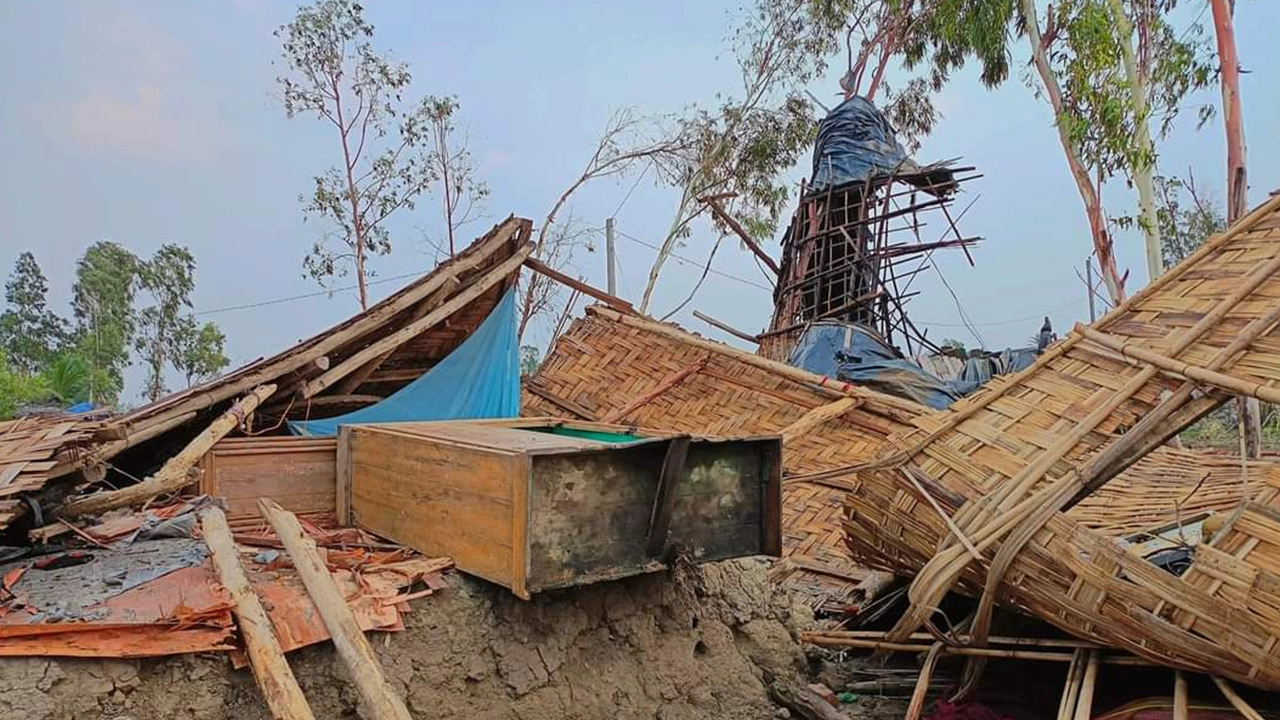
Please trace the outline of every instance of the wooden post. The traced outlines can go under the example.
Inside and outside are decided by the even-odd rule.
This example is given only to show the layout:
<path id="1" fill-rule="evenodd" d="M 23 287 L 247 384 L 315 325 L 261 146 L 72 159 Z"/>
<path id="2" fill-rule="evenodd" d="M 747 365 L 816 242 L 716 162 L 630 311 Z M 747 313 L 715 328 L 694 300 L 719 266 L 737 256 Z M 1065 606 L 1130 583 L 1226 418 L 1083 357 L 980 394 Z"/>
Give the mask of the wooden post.
<path id="1" fill-rule="evenodd" d="M 176 455 L 170 458 L 157 472 L 140 483 L 118 490 L 98 493 L 67 503 L 57 514 L 63 518 L 104 512 L 113 509 L 142 503 L 159 495 L 179 490 L 192 482 L 189 472 L 209 449 L 252 414 L 256 408 L 276 390 L 276 384 L 267 384 L 257 388 L 236 403 L 213 422 Z"/>
<path id="2" fill-rule="evenodd" d="M 225 514 L 219 507 L 209 507 L 200 512 L 201 527 L 221 583 L 230 593 L 235 604 L 235 614 L 255 678 L 272 715 L 279 720 L 314 720 L 314 716 L 293 674 L 275 635 L 268 617 L 244 572 Z"/>
<path id="3" fill-rule="evenodd" d="M 359 692 L 375 720 L 412 720 L 405 704 L 386 679 L 368 641 L 327 568 L 313 540 L 307 535 L 294 514 L 285 510 L 275 503 L 265 499 L 259 501 L 259 511 L 270 524 L 293 561 L 295 567 L 332 638 L 336 650 L 351 674 Z"/>

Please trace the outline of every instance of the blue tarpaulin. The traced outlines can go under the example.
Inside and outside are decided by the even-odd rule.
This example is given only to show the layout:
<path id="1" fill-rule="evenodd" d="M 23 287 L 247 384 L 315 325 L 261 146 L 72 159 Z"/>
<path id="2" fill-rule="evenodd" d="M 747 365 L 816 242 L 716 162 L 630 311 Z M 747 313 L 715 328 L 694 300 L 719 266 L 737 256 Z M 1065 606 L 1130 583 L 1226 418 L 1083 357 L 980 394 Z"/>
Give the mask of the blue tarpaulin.
<path id="1" fill-rule="evenodd" d="M 817 192 L 852 181 L 864 181 L 870 178 L 893 173 L 909 161 L 905 150 L 897 140 L 889 123 L 871 102 L 860 96 L 853 96 L 836 107 L 819 123 L 813 158 L 813 170 L 809 186 L 810 192 Z"/>
<path id="2" fill-rule="evenodd" d="M 513 288 L 507 293 L 473 334 L 425 374 L 378 403 L 342 416 L 310 421 L 288 422 L 293 434 L 312 436 L 334 436 L 339 425 L 368 423 L 517 417 L 519 412 L 519 371 L 515 308 L 515 293 Z"/>

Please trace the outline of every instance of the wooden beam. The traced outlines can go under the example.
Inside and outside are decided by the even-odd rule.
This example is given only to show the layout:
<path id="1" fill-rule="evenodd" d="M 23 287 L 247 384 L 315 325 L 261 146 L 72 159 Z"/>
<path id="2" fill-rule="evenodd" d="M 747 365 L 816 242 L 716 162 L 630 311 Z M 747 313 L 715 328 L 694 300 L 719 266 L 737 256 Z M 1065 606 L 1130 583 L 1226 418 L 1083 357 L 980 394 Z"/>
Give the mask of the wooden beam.
<path id="1" fill-rule="evenodd" d="M 716 328 L 745 341 L 757 344 L 761 343 L 759 337 L 734 328 L 716 319 L 706 315 L 695 309 L 692 314 L 697 318 Z"/>
<path id="2" fill-rule="evenodd" d="M 632 400 L 622 407 L 607 414 L 600 422 L 607 424 L 617 423 L 639 408 L 647 404 L 668 391 L 704 367 L 710 357 L 703 357 L 660 381 L 653 389 Z"/>
<path id="3" fill-rule="evenodd" d="M 749 235 L 741 224 L 721 207 L 717 198 L 711 197 L 704 197 L 699 200 L 704 203 L 712 210 L 713 214 L 728 226 L 760 260 L 766 264 L 776 277 L 781 273 L 778 265 Z"/>
<path id="4" fill-rule="evenodd" d="M 235 605 L 234 611 L 254 676 L 273 717 L 282 720 L 314 720 L 314 716 L 284 655 L 268 616 L 247 577 L 241 564 L 238 552 L 224 513 L 220 508 L 213 506 L 200 511 L 201 528 L 221 583 L 229 592 Z"/>
<path id="5" fill-rule="evenodd" d="M 633 306 L 628 302 L 560 272 L 533 257 L 528 257 L 524 264 L 531 269 L 580 292 L 602 302 L 620 312 L 632 315 L 638 315 Z"/>
<path id="6" fill-rule="evenodd" d="M 380 720 L 412 720 L 406 706 L 384 675 L 370 645 L 342 594 L 329 572 L 313 540 L 308 536 L 295 516 L 272 501 L 263 499 L 259 501 L 259 511 L 270 524 L 293 561 L 295 568 L 329 633 L 339 656 L 347 668 L 371 716 Z"/>
<path id="7" fill-rule="evenodd" d="M 336 386 L 335 392 L 344 395 L 353 393 L 361 385 L 389 358 L 395 353 L 394 348 L 373 359 L 360 368 L 353 372 Z M 407 322 L 412 323 L 422 318 L 431 310 L 446 300 L 461 284 L 460 280 L 455 276 L 449 278 L 429 297 L 420 302 L 414 309 Z"/>
<path id="8" fill-rule="evenodd" d="M 339 364 L 305 385 L 301 393 L 303 398 L 311 398 L 372 360 L 387 352 L 395 349 L 445 320 L 473 301 L 512 273 L 516 272 L 532 250 L 532 245 L 526 242 L 513 256 L 491 269 L 474 284 L 451 298 L 422 318 L 406 325 L 398 330 L 373 342 L 345 359 Z"/>
<path id="9" fill-rule="evenodd" d="M 345 394 L 343 395 L 329 395 L 312 398 L 307 403 L 313 408 L 346 405 L 367 405 L 376 403 L 386 399 L 382 396 L 370 394 Z M 296 403 L 294 407 L 299 407 Z"/>
<path id="10" fill-rule="evenodd" d="M 550 391 L 535 377 L 525 382 L 523 386 L 528 392 L 544 399 L 556 406 L 585 420 L 596 422 L 596 413 L 574 401 L 560 396 Z"/>
<path id="11" fill-rule="evenodd" d="M 689 436 L 678 436 L 670 439 L 662 468 L 660 473 L 646 538 L 646 554 L 650 557 L 658 557 L 664 552 L 678 485 L 682 477 L 690 441 Z"/>
<path id="12" fill-rule="evenodd" d="M 189 474 L 203 455 L 217 442 L 246 420 L 262 402 L 277 389 L 273 383 L 256 388 L 213 421 L 206 429 L 187 444 L 178 454 L 171 457 L 156 473 L 137 484 L 117 490 L 96 493 L 67 503 L 55 514 L 60 517 L 75 517 L 143 503 L 159 495 L 180 490 L 193 481 Z"/>

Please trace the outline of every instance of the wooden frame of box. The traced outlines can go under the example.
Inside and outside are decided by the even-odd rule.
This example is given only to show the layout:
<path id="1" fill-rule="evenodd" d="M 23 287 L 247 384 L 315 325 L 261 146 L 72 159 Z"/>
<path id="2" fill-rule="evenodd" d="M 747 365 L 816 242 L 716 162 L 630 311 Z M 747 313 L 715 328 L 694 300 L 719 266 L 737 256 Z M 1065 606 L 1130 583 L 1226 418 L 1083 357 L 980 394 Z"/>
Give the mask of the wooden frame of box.
<path id="1" fill-rule="evenodd" d="M 779 437 L 705 438 L 647 432 L 625 427 L 547 418 L 525 418 L 516 420 L 402 423 L 342 426 L 337 442 L 338 519 L 429 554 L 450 556 L 461 570 L 505 586 L 526 600 L 535 592 L 613 579 L 661 569 L 677 551 L 700 562 L 752 555 L 781 555 L 781 441 Z"/>

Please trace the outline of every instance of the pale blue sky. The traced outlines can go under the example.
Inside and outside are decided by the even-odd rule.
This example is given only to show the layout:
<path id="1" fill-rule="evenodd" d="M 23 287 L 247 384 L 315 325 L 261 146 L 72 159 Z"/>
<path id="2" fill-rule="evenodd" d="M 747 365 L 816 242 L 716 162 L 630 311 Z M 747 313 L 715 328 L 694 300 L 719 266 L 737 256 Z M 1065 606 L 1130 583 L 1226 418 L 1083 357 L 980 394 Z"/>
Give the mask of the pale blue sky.
<path id="1" fill-rule="evenodd" d="M 198 258 L 196 310 L 205 311 L 310 292 L 318 288 L 301 276 L 301 260 L 318 230 L 303 220 L 296 198 L 336 158 L 333 137 L 316 121 L 286 118 L 275 95 L 277 43 L 271 31 L 291 18 L 296 4 L 269 0 L 97 2 L 10 2 L 0 5 L 0 156 L 0 266 L 6 275 L 19 251 L 33 249 L 52 284 L 55 308 L 65 312 L 76 259 L 94 240 L 113 239 L 144 255 L 169 240 L 190 246 Z M 575 178 L 611 112 L 627 105 L 645 113 L 673 112 L 736 88 L 737 75 L 726 40 L 739 2 L 396 2 L 372 0 L 365 4 L 380 45 L 412 65 L 415 94 L 457 94 L 481 175 L 493 188 L 484 227 L 511 212 L 540 221 L 558 194 Z M 1025 58 L 1019 54 L 1011 82 L 995 92 L 982 89 L 971 72 L 962 73 L 938 101 L 946 119 L 916 156 L 923 161 L 960 156 L 985 174 L 960 202 L 981 196 L 961 224 L 966 233 L 984 236 L 971 269 L 958 253 L 940 258 L 940 267 L 990 348 L 1025 342 L 1048 313 L 1060 331 L 1088 315 L 1077 273 L 1090 249 L 1086 223 L 1046 109 L 1021 82 Z M 1273 91 L 1280 52 L 1269 31 L 1280 21 L 1280 2 L 1241 0 L 1237 10 L 1238 41 L 1244 66 L 1243 90 L 1252 204 L 1280 185 L 1280 95 Z M 357 308 L 353 292 L 205 315 L 223 325 L 235 364 L 272 352 L 348 315 Z M 701 333 L 721 337 L 687 314 L 697 308 L 747 330 L 763 329 L 772 305 L 759 270 L 736 243 L 722 248 L 713 267 L 750 283 L 714 276 L 677 320 Z M 1162 147 L 1161 169 L 1181 176 L 1193 167 L 1199 185 L 1222 197 L 1223 150 L 1218 120 L 1197 133 L 1191 111 Z M 619 231 L 650 242 L 660 237 L 677 202 L 672 192 L 643 180 L 617 214 Z M 425 269 L 435 258 L 415 228 L 436 224 L 436 202 L 429 200 L 397 225 L 395 254 L 375 264 L 383 277 Z M 909 309 L 934 338 L 974 339 L 961 327 L 951 295 L 934 274 L 926 274 Z M 574 200 L 574 214 L 598 227 L 626 196 L 631 181 L 591 186 Z M 621 294 L 637 300 L 654 251 L 621 237 Z M 685 297 L 701 267 L 674 261 L 665 272 L 653 308 L 661 315 Z M 1146 281 L 1139 238 L 1121 236 L 1117 254 L 1134 290 Z M 579 256 L 576 271 L 604 286 L 604 252 Z M 701 224 L 681 253 L 702 261 L 713 237 Z M 1111 214 L 1128 212 L 1133 194 L 1120 183 L 1107 192 Z M 836 71 L 814 88 L 822 98 L 835 98 Z M 1199 16 L 1204 2 L 1187 1 L 1185 13 Z M 386 282 L 373 288 L 378 298 L 399 286 Z M 1219 100 L 1213 91 L 1196 101 Z"/>

